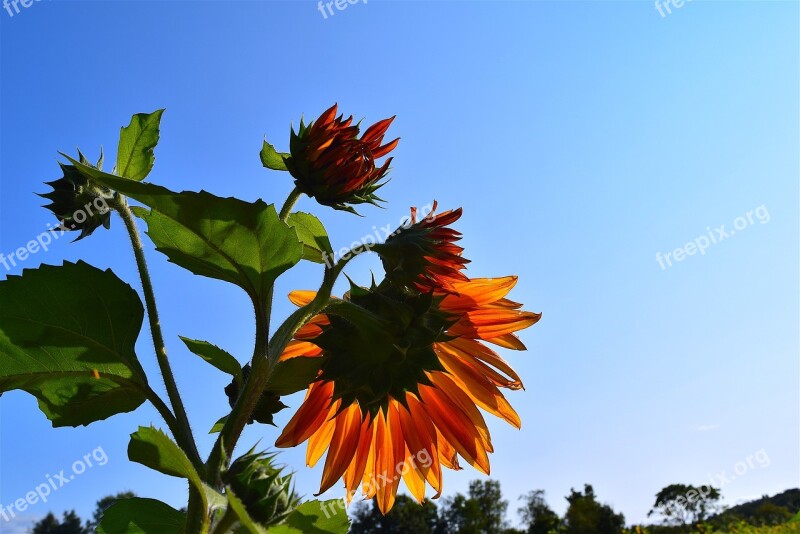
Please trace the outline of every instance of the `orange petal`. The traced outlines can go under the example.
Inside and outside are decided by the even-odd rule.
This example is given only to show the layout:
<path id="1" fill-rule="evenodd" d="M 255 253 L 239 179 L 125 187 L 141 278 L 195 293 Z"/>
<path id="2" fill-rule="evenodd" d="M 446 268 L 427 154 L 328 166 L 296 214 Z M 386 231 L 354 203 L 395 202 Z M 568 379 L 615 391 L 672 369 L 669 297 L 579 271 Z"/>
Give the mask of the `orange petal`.
<path id="1" fill-rule="evenodd" d="M 419 504 L 423 503 L 425 496 L 425 477 L 417 466 L 415 458 L 410 451 L 406 447 L 405 458 L 401 474 L 404 481 L 409 491 Z"/>
<path id="2" fill-rule="evenodd" d="M 376 418 L 377 425 L 374 444 L 375 456 L 375 461 L 372 479 L 374 486 L 375 495 L 379 509 L 385 515 L 390 509 L 394 499 L 391 493 L 391 472 L 394 461 L 393 450 L 393 446 L 390 435 L 387 428 L 388 424 L 384 414 L 381 411 Z"/>
<path id="3" fill-rule="evenodd" d="M 450 349 L 457 351 L 466 359 L 474 358 L 484 362 L 494 367 L 505 374 L 516 382 L 521 384 L 521 379 L 509 364 L 496 353 L 492 350 L 481 343 L 474 340 L 465 339 L 461 338 L 448 341 L 448 342 L 440 344 Z"/>
<path id="4" fill-rule="evenodd" d="M 525 344 L 515 335 L 511 333 L 489 339 L 486 339 L 487 342 L 509 349 L 522 351 L 527 350 Z"/>
<path id="5" fill-rule="evenodd" d="M 408 410 L 402 406 L 398 408 L 403 434 L 408 448 L 416 460 L 417 466 L 430 484 L 437 492 L 437 497 L 442 491 L 442 472 L 439 460 L 439 448 L 437 442 L 437 433 L 436 428 L 421 406 L 418 400 L 413 395 L 407 395 Z"/>
<path id="6" fill-rule="evenodd" d="M 311 319 L 296 332 L 294 336 L 295 340 L 313 340 L 323 332 L 322 327 L 331 323 L 326 315 L 317 315 Z"/>
<path id="7" fill-rule="evenodd" d="M 299 357 L 319 357 L 322 353 L 322 349 L 312 343 L 304 341 L 291 341 L 281 355 L 279 361 L 285 361 L 292 358 Z"/>
<path id="8" fill-rule="evenodd" d="M 495 385 L 473 367 L 445 352 L 439 352 L 440 360 L 448 372 L 451 379 L 463 389 L 472 400 L 485 410 L 505 420 L 517 428 L 521 428 L 521 419 Z"/>
<path id="9" fill-rule="evenodd" d="M 336 425 L 326 460 L 319 495 L 331 488 L 342 476 L 356 454 L 361 435 L 362 421 L 361 409 L 356 405 L 351 405 L 336 416 Z"/>
<path id="10" fill-rule="evenodd" d="M 356 492 L 358 485 L 363 479 L 368 460 L 372 447 L 375 427 L 372 423 L 368 415 L 362 423 L 360 439 L 356 453 L 346 471 L 344 477 L 345 486 L 347 491 L 346 499 L 349 504 Z"/>
<path id="11" fill-rule="evenodd" d="M 329 446 L 335 429 L 337 417 L 329 417 L 322 425 L 309 439 L 306 455 L 306 462 L 308 467 L 314 467 Z"/>
<path id="12" fill-rule="evenodd" d="M 316 296 L 317 292 L 308 290 L 296 290 L 289 293 L 289 300 L 294 304 L 299 307 L 305 306 L 311 302 Z"/>
<path id="13" fill-rule="evenodd" d="M 439 460 L 442 466 L 452 470 L 458 471 L 462 469 L 458 461 L 458 454 L 455 448 L 442 434 L 437 427 L 437 443 L 439 454 Z"/>
<path id="14" fill-rule="evenodd" d="M 451 378 L 444 373 L 440 372 L 426 373 L 436 387 L 456 405 L 460 408 L 463 413 L 467 416 L 477 431 L 481 439 L 481 443 L 487 452 L 493 452 L 493 448 L 490 434 L 483 417 L 473 401 L 458 385 L 453 382 Z"/>
<path id="15" fill-rule="evenodd" d="M 377 439 L 378 423 L 383 417 L 379 414 L 374 420 L 372 424 L 372 430 L 371 441 L 364 470 L 364 474 L 362 480 L 362 491 L 366 499 L 373 499 L 377 492 L 377 482 L 374 478 L 376 457 L 377 453 L 376 449 Z"/>
<path id="16" fill-rule="evenodd" d="M 501 308 L 489 308 L 470 311 L 463 315 L 459 321 L 447 331 L 450 335 L 474 338 L 487 339 L 495 338 L 527 328 L 531 326 L 540 320 L 541 314 L 530 312 L 523 312 Z"/>
<path id="17" fill-rule="evenodd" d="M 479 433 L 466 414 L 464 414 L 458 406 L 439 390 L 429 386 L 421 386 L 420 391 L 425 409 L 441 433 L 467 462 L 488 475 L 490 470 L 488 458 Z"/>
<path id="18" fill-rule="evenodd" d="M 307 397 L 299 409 L 286 426 L 276 442 L 276 447 L 282 448 L 293 447 L 305 441 L 320 428 L 327 419 L 332 406 L 333 382 L 316 382 L 309 387 Z"/>
<path id="19" fill-rule="evenodd" d="M 488 305 L 504 298 L 517 283 L 518 277 L 514 276 L 490 279 L 486 278 L 478 278 L 467 281 L 457 281 L 453 283 L 456 294 L 448 295 L 444 298 L 441 304 L 442 308 L 449 311 L 465 311 Z"/>

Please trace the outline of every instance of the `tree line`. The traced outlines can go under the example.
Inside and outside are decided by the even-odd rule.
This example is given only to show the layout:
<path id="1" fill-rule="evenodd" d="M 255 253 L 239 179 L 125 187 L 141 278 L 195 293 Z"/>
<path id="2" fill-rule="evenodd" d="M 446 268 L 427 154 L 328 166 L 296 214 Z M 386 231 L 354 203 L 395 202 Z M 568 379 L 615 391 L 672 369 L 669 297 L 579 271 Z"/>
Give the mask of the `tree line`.
<path id="1" fill-rule="evenodd" d="M 786 524 L 800 512 L 800 489 L 789 490 L 773 497 L 765 497 L 727 509 L 721 505 L 721 492 L 715 487 L 671 484 L 656 494 L 653 506 L 648 515 L 654 524 L 626 527 L 624 515 L 598 499 L 591 484 L 585 484 L 582 490 L 571 489 L 566 498 L 567 508 L 562 517 L 548 506 L 544 490 L 535 490 L 521 496 L 517 513 L 522 527 L 511 527 L 506 518 L 510 503 L 503 498 L 499 481 L 476 481 L 470 483 L 468 492 L 444 499 L 438 507 L 430 500 L 421 507 L 410 497 L 399 495 L 396 505 L 387 516 L 382 516 L 375 503 L 362 502 L 355 506 L 351 534 L 643 534 L 677 534 L 687 532 L 746 532 L 749 525 L 755 528 Z M 800 528 L 793 524 L 793 529 L 786 532 L 800 532 Z"/>
<path id="2" fill-rule="evenodd" d="M 721 492 L 714 487 L 671 484 L 658 492 L 649 515 L 654 523 L 648 526 L 636 525 L 626 528 L 624 515 L 598 499 L 591 484 L 585 484 L 582 490 L 571 489 L 566 498 L 567 508 L 563 516 L 559 516 L 548 504 L 544 490 L 534 490 L 520 497 L 517 513 L 522 527 L 511 527 L 507 519 L 509 503 L 503 496 L 500 483 L 494 480 L 475 480 L 470 483 L 466 495 L 460 493 L 442 500 L 438 506 L 430 499 L 421 506 L 408 496 L 398 494 L 395 507 L 384 517 L 374 501 L 357 503 L 353 508 L 351 534 L 637 534 L 676 534 L 686 532 L 729 532 L 735 524 L 740 532 L 742 525 L 765 527 L 785 524 L 800 512 L 800 489 L 788 490 L 772 497 L 767 496 L 726 509 L 721 506 Z M 100 499 L 91 519 L 84 521 L 73 511 L 65 512 L 60 519 L 51 513 L 32 527 L 31 534 L 93 534 L 105 510 L 118 500 L 136 497 L 132 492 L 124 492 Z"/>

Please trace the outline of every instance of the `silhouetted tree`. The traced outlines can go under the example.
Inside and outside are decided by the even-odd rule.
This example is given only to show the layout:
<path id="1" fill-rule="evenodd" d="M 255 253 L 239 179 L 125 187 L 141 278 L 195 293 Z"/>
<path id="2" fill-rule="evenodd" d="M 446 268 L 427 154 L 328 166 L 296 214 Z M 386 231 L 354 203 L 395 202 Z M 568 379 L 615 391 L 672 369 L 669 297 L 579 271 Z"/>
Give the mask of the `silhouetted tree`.
<path id="1" fill-rule="evenodd" d="M 561 522 L 559 516 L 549 508 L 546 502 L 544 490 L 535 490 L 519 498 L 525 503 L 518 511 L 528 534 L 546 534 L 558 532 Z"/>
<path id="2" fill-rule="evenodd" d="M 714 511 L 718 508 L 718 501 L 722 498 L 719 490 L 710 486 L 695 487 L 690 485 L 680 484 L 673 484 L 664 488 L 657 494 L 655 503 L 648 516 L 658 513 L 663 517 L 664 523 L 679 526 L 683 526 L 703 521 Z"/>
<path id="3" fill-rule="evenodd" d="M 62 521 L 58 521 L 54 515 L 50 513 L 43 519 L 34 525 L 32 530 L 32 534 L 88 534 L 91 532 L 82 526 L 82 522 L 79 516 L 73 511 L 63 513 Z"/>
<path id="4" fill-rule="evenodd" d="M 475 480 L 470 483 L 467 497 L 457 493 L 453 498 L 445 500 L 441 514 L 442 521 L 446 526 L 446 532 L 456 534 L 503 534 L 508 529 L 504 518 L 508 504 L 503 498 L 499 482 L 491 480 L 485 481 Z"/>
<path id="5" fill-rule="evenodd" d="M 566 534 L 617 534 L 622 532 L 624 527 L 624 516 L 614 512 L 610 506 L 597 502 L 592 485 L 585 484 L 583 494 L 572 489 L 570 495 L 566 498 L 569 504 L 565 517 Z"/>
<path id="6" fill-rule="evenodd" d="M 404 495 L 398 495 L 393 508 L 386 516 L 382 515 L 376 501 L 369 503 L 362 502 L 357 505 L 354 511 L 350 534 L 403 534 L 411 532 L 422 534 L 439 534 L 439 520 L 436 505 L 427 500 L 421 507 L 414 499 Z"/>

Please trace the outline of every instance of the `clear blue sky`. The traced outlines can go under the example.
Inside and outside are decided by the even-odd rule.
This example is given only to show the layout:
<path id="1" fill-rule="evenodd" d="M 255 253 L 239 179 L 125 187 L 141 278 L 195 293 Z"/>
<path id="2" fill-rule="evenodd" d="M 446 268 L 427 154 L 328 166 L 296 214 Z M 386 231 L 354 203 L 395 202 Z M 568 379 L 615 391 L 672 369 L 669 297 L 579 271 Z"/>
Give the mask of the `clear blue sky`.
<path id="1" fill-rule="evenodd" d="M 321 209 L 305 198 L 299 208 L 319 212 L 338 248 L 404 216 L 409 207 L 437 199 L 444 208 L 464 206 L 462 229 L 472 276 L 521 275 L 512 297 L 545 317 L 521 335 L 530 352 L 505 354 L 523 377 L 528 390 L 509 394 L 524 420 L 521 432 L 491 419 L 496 451 L 491 462 L 514 511 L 518 494 L 542 487 L 556 511 L 564 512 L 564 495 L 587 482 L 630 521 L 643 521 L 657 491 L 671 482 L 702 484 L 762 451 L 761 459 L 721 488 L 727 503 L 799 486 L 798 339 L 798 119 L 798 2 L 689 2 L 662 18 L 651 2 L 412 2 L 369 0 L 324 19 L 315 2 L 115 2 L 44 0 L 12 16 L 0 10 L 2 57 L 0 252 L 9 253 L 41 233 L 51 219 L 33 192 L 44 192 L 42 182 L 58 178 L 57 151 L 80 148 L 94 157 L 102 143 L 113 160 L 119 128 L 132 114 L 167 107 L 152 181 L 176 189 L 207 189 L 219 195 L 282 202 L 292 187 L 287 176 L 262 170 L 257 154 L 264 134 L 286 149 L 290 122 L 317 115 L 333 103 L 370 122 L 397 114 L 393 132 L 401 137 L 391 181 L 380 195 L 390 201 L 387 209 L 364 208 L 365 219 Z M 86 517 L 100 496 L 127 489 L 180 506 L 185 499 L 184 484 L 126 461 L 127 436 L 141 424 L 162 424 L 155 410 L 146 408 L 80 429 L 52 429 L 32 398 L 15 391 L 0 401 L 0 504 L 7 505 L 99 446 L 108 454 L 108 464 L 90 470 L 25 513 L 31 519 L 73 507 Z M 251 352 L 254 326 L 246 297 L 238 288 L 185 273 L 148 247 L 170 352 L 204 453 L 213 441 L 205 433 L 225 411 L 225 377 L 186 352 L 177 335 L 208 339 L 245 360 Z M 74 245 L 65 240 L 25 262 L 25 268 L 82 258 L 139 286 L 119 219 L 112 228 Z M 726 239 L 663 270 L 656 259 L 724 224 L 728 233 L 738 218 L 760 207 L 763 216 Z M 277 314 L 287 315 L 293 307 L 283 298 L 291 289 L 317 287 L 319 270 L 309 263 L 279 280 Z M 298 489 L 308 495 L 317 489 L 321 472 L 303 467 L 303 447 L 281 457 L 298 468 Z M 445 476 L 445 496 L 463 490 L 479 474 L 470 468 Z M 250 427 L 241 444 L 271 445 L 278 431 L 270 427 Z M 365 284 L 380 262 L 362 257 L 347 273 Z M 146 369 L 157 372 L 146 329 L 137 348 Z"/>

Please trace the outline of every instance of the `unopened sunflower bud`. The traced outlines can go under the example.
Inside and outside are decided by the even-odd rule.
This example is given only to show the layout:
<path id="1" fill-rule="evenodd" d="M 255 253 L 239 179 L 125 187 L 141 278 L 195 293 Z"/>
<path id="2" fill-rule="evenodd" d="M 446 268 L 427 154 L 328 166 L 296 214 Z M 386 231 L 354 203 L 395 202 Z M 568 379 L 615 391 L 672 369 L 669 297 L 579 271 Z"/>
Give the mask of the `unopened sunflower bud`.
<path id="1" fill-rule="evenodd" d="M 381 199 L 374 194 L 384 184 L 379 182 L 387 175 L 392 158 L 387 159 L 380 167 L 375 162 L 396 148 L 399 138 L 383 145 L 383 139 L 394 118 L 382 120 L 368 128 L 359 139 L 359 124 L 353 124 L 353 116 L 345 120 L 341 114 L 338 118 L 336 104 L 307 126 L 301 120 L 300 129 L 296 134 L 292 129 L 290 148 L 290 156 L 285 158 L 286 167 L 295 179 L 295 185 L 302 193 L 314 198 L 321 204 L 340 210 L 356 212 L 351 206 L 364 203 L 376 204 Z"/>
<path id="2" fill-rule="evenodd" d="M 273 462 L 276 454 L 257 453 L 252 448 L 248 453 L 234 461 L 228 469 L 223 473 L 222 480 L 244 504 L 249 515 L 262 526 L 276 525 L 285 519 L 299 504 L 299 496 L 294 492 L 291 475 L 283 475 L 283 468 L 275 466 Z"/>
<path id="3" fill-rule="evenodd" d="M 109 189 L 93 183 L 77 170 L 75 166 L 59 163 L 63 173 L 62 178 L 46 183 L 54 190 L 48 193 L 38 195 L 51 201 L 49 205 L 44 206 L 56 216 L 60 224 L 60 229 L 81 232 L 76 241 L 91 235 L 100 225 L 110 229 L 111 211 L 109 204 L 114 198 L 115 193 Z M 88 162 L 83 154 L 79 152 L 81 163 L 102 170 L 103 155 L 95 166 Z"/>
<path id="4" fill-rule="evenodd" d="M 410 223 L 399 229 L 387 239 L 385 243 L 373 246 L 373 250 L 380 256 L 386 272 L 386 279 L 395 286 L 413 289 L 423 292 L 437 291 L 446 293 L 454 291 L 453 283 L 469 280 L 462 272 L 469 260 L 462 257 L 463 248 L 454 244 L 461 239 L 461 234 L 448 226 L 458 220 L 462 214 L 461 208 L 434 215 L 437 205 L 434 201 L 432 212 L 417 222 L 416 210 L 412 208 Z"/>

